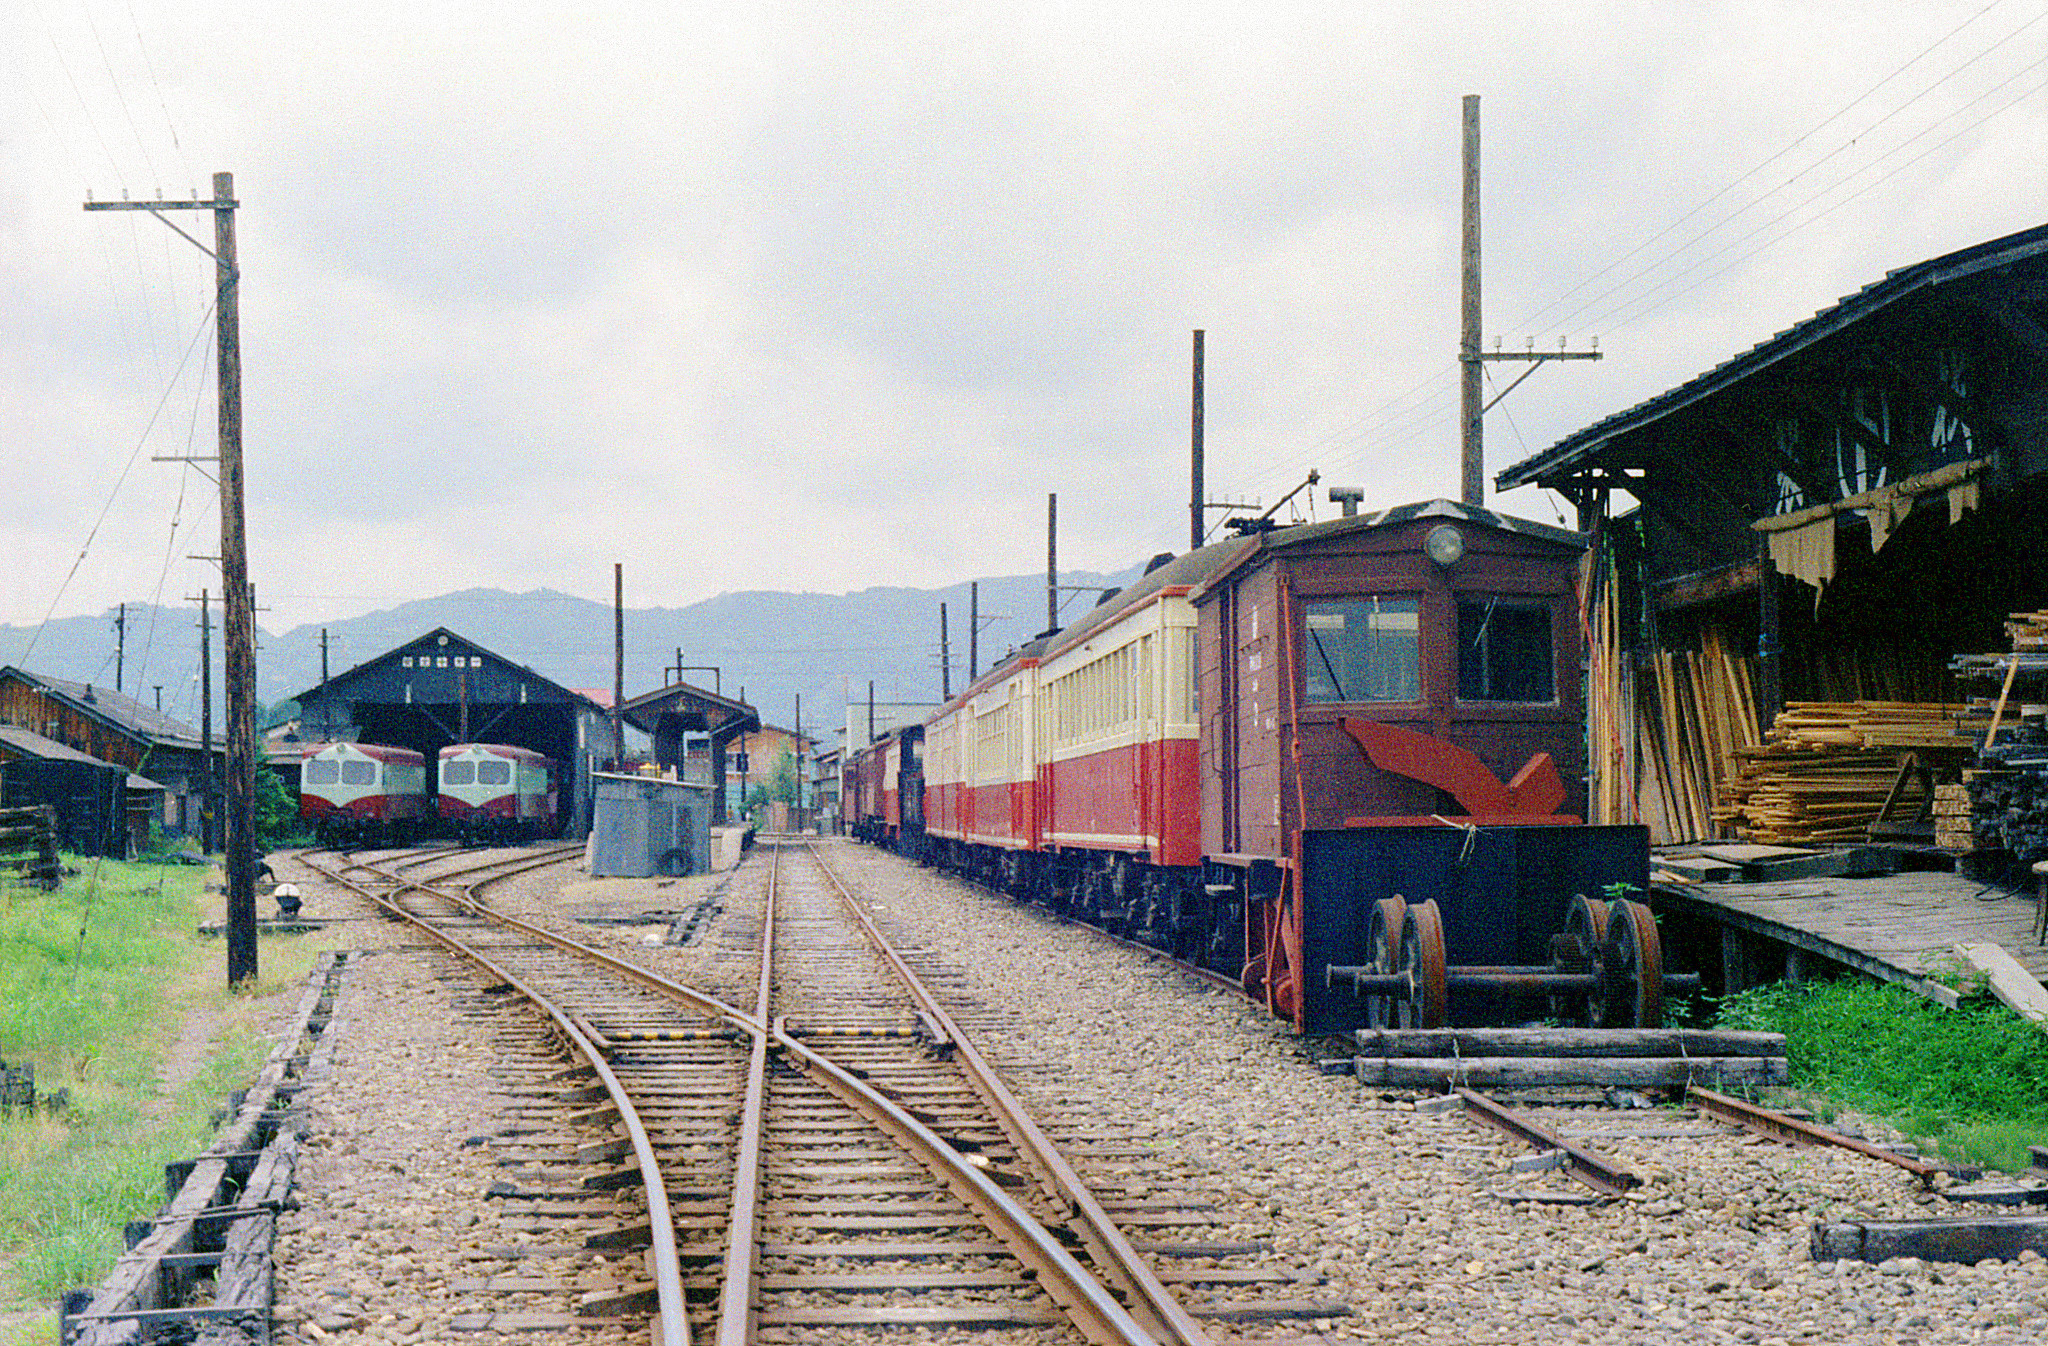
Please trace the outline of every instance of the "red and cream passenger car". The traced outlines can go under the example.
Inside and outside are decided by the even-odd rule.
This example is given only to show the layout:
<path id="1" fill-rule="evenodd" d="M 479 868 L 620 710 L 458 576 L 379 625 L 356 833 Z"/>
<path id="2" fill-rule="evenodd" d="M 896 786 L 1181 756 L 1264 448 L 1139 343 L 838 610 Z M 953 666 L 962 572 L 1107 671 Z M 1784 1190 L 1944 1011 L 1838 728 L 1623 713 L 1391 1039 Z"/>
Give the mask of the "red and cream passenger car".
<path id="1" fill-rule="evenodd" d="M 302 760 L 299 816 L 314 825 L 322 843 L 331 846 L 358 844 L 401 844 L 421 835 L 429 816 L 424 756 L 417 752 L 383 745 L 339 742 L 320 745 Z"/>
<path id="2" fill-rule="evenodd" d="M 514 745 L 469 743 L 441 748 L 436 803 L 443 825 L 469 844 L 492 844 L 535 839 L 556 832 L 560 769 L 547 755 Z"/>

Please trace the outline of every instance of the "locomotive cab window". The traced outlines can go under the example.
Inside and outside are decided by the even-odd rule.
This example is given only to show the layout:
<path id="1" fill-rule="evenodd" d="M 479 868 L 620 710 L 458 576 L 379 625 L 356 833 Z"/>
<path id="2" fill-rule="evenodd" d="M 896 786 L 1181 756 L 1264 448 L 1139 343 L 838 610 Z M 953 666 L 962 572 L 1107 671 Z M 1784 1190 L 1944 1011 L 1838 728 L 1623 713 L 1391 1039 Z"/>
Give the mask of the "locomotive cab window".
<path id="1" fill-rule="evenodd" d="M 1306 638 L 1306 699 L 1311 702 L 1399 702 L 1420 700 L 1418 633 L 1420 604 L 1414 598 L 1364 597 L 1308 601 L 1305 606 Z"/>
<path id="2" fill-rule="evenodd" d="M 480 785 L 508 785 L 511 780 L 511 763 L 500 759 L 488 759 L 476 761 L 476 783 Z"/>
<path id="3" fill-rule="evenodd" d="M 332 759 L 317 759 L 306 762 L 304 773 L 304 782 L 309 785 L 329 785 L 337 783 L 340 777 L 339 763 Z"/>
<path id="4" fill-rule="evenodd" d="M 374 783 L 376 771 L 374 763 L 370 761 L 351 759 L 341 761 L 341 783 L 348 785 L 369 785 Z"/>
<path id="5" fill-rule="evenodd" d="M 476 765 L 473 761 L 450 760 L 442 766 L 442 784 L 452 786 L 467 786 L 475 783 Z"/>
<path id="6" fill-rule="evenodd" d="M 1551 603 L 1547 599 L 1495 597 L 1461 597 L 1458 602 L 1458 696 L 1461 701 L 1549 704 L 1556 701 Z"/>

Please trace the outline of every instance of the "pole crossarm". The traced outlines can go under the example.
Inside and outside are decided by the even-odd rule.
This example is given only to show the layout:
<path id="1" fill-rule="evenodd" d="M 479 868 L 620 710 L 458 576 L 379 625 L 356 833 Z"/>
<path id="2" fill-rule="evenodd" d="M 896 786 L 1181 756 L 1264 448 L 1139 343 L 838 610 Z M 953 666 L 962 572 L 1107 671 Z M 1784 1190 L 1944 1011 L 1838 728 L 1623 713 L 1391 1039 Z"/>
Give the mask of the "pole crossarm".
<path id="1" fill-rule="evenodd" d="M 1558 351 L 1554 352 L 1538 352 L 1534 351 L 1481 353 L 1473 359 L 1482 360 L 1521 360 L 1531 362 L 1530 367 L 1485 403 L 1480 410 L 1482 415 L 1497 404 L 1531 375 L 1546 361 L 1566 359 L 1599 359 L 1603 354 L 1595 349 L 1583 352 Z"/>
<path id="2" fill-rule="evenodd" d="M 137 210 L 149 212 L 217 263 L 222 260 L 219 255 L 173 221 L 164 217 L 162 212 L 169 210 L 235 210 L 239 203 L 233 200 L 195 200 L 190 201 L 122 202 L 97 202 L 89 200 L 82 206 L 85 211 Z M 231 261 L 226 267 L 228 278 L 238 278 L 238 272 Z"/>

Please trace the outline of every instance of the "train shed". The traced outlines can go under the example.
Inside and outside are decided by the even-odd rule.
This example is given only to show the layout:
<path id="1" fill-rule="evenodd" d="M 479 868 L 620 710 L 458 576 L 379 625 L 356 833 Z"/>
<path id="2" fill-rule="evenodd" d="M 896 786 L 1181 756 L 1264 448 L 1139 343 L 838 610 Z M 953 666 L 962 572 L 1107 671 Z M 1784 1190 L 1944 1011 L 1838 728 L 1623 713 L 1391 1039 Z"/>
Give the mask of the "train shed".
<path id="1" fill-rule="evenodd" d="M 1889 843 L 1901 863 L 1917 868 L 1973 854 L 1966 797 L 1993 715 L 1956 708 L 2001 689 L 1957 674 L 1988 653 L 2019 672 L 2008 615 L 2048 608 L 2048 225 L 1905 266 L 1677 387 L 1609 416 L 1497 474 L 1498 489 L 1540 485 L 1571 499 L 1596 544 L 1581 593 L 1588 629 L 1590 821 L 1645 821 L 1659 843 L 1741 842 L 1705 864 L 1710 880 L 1666 885 L 1662 909 L 1704 916 L 1722 924 L 1724 987 L 1750 981 L 1760 947 L 1785 953 L 1788 969 L 1812 954 L 1939 992 L 1923 975 L 1959 940 L 2003 945 L 2036 971 L 2048 973 L 2048 951 L 2028 929 L 2033 903 L 1971 901 L 1983 885 L 1955 874 L 1862 879 L 1783 867 L 1814 863 L 1765 853 L 1773 848 Z M 1862 758 L 1784 771 L 1786 805 L 1758 806 L 1753 782 L 1807 746 L 1789 726 L 1815 716 L 1843 718 Z M 2007 682 L 2013 713 L 2048 702 L 2048 660 Z M 1936 846 L 1930 802 L 1960 806 L 1963 844 Z M 1894 801 L 1920 800 L 1917 842 L 1891 815 Z M 1884 805 L 1867 818 L 1850 782 L 1861 770 Z M 1911 715 L 1921 727 L 1871 730 L 1853 717 Z"/>
<path id="2" fill-rule="evenodd" d="M 495 742 L 533 749 L 564 765 L 568 787 L 562 804 L 569 836 L 587 833 L 592 814 L 593 774 L 611 754 L 607 709 L 587 697 L 442 626 L 299 693 L 301 734 L 322 740 L 346 740 L 404 747 L 436 764 L 440 749 L 458 742 Z"/>
<path id="3" fill-rule="evenodd" d="M 758 713 L 752 705 L 678 681 L 628 699 L 620 705 L 621 720 L 650 736 L 655 765 L 680 781 L 700 781 L 713 787 L 711 822 L 718 826 L 728 822 L 728 786 L 729 750 L 737 738 L 763 728 Z"/>

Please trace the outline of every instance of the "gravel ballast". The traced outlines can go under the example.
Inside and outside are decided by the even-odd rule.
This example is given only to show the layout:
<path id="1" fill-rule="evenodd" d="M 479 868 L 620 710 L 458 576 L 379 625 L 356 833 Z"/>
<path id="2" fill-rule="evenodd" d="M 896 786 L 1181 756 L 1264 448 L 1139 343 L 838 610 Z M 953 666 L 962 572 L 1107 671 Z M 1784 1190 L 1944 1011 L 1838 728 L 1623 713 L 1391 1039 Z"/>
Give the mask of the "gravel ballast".
<path id="1" fill-rule="evenodd" d="M 1083 1102 L 1108 1126 L 1146 1137 L 1189 1190 L 1220 1195 L 1213 1238 L 1269 1241 L 1277 1261 L 1326 1277 L 1315 1298 L 1349 1301 L 1352 1316 L 1240 1330 L 1244 1336 L 1320 1334 L 1332 1340 L 1440 1339 L 1464 1342 L 2036 1342 L 2048 1336 L 2048 1266 L 2039 1257 L 1975 1266 L 1809 1262 L 1805 1248 L 1813 1220 L 1926 1218 L 1955 1210 L 1901 1172 L 1856 1156 L 1712 1138 L 1607 1138 L 1594 1143 L 1645 1179 L 1629 1198 L 1592 1206 L 1513 1203 L 1499 1195 L 1543 1185 L 1507 1169 L 1521 1149 L 1451 1113 L 1430 1113 L 1313 1069 L 1296 1039 L 1252 1005 L 1159 960 L 868 847 L 827 842 L 827 856 L 893 937 L 960 971 L 962 994 L 1024 1026 L 1030 1040 L 1001 1050 L 1041 1064 L 1013 1081 L 1028 1100 Z M 300 1166 L 299 1207 L 279 1229 L 280 1333 L 311 1341 L 644 1340 L 621 1329 L 454 1331 L 465 1314 L 573 1312 L 572 1292 L 476 1295 L 465 1283 L 551 1264 L 546 1276 L 620 1280 L 630 1273 L 544 1256 L 504 1259 L 506 1244 L 562 1240 L 508 1229 L 487 1189 L 500 1178 L 507 1081 L 519 1070 L 475 1007 L 477 982 L 395 926 L 359 919 L 339 943 L 372 951 L 343 990 L 335 1076 L 313 1096 L 313 1134 Z M 719 888 L 732 910 L 756 899 L 758 854 L 735 876 L 590 882 L 568 867 L 514 880 L 492 894 L 505 908 L 559 920 L 687 908 Z M 681 949 L 644 943 L 661 925 L 578 924 L 578 938 L 615 949 L 631 947 L 665 974 L 715 992 L 730 973 L 717 941 L 720 916 L 702 942 Z M 308 891 L 314 915 L 358 914 L 352 900 L 324 886 Z"/>

